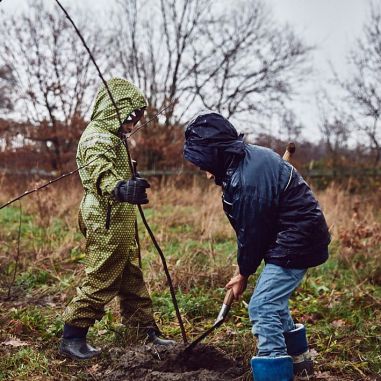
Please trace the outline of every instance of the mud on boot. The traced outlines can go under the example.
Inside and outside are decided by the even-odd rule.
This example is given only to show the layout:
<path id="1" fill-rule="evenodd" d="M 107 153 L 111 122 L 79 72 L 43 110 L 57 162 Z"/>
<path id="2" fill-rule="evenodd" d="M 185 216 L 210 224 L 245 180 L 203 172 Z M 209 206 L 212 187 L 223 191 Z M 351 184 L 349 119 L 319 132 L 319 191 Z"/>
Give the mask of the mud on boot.
<path id="1" fill-rule="evenodd" d="M 295 381 L 299 381 L 312 380 L 314 375 L 314 369 L 313 362 L 310 356 L 306 334 L 306 330 L 303 324 L 295 324 L 296 328 L 294 330 L 290 331 L 284 333 L 285 340 L 287 347 L 287 351 L 290 356 L 292 356 L 293 362 L 293 367 L 294 375 L 296 376 Z"/>

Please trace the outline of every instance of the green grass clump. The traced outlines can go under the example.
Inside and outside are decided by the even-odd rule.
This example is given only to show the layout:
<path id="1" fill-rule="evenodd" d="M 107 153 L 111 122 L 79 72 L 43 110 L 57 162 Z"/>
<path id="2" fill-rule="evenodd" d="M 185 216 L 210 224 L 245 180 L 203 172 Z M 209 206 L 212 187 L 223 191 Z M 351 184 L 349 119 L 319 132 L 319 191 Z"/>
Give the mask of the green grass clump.
<path id="1" fill-rule="evenodd" d="M 16 285 L 17 285 L 25 289 L 32 289 L 40 286 L 49 284 L 53 280 L 50 273 L 48 271 L 41 269 L 31 269 L 31 271 L 25 271 L 18 275 L 16 281 Z"/>
<path id="2" fill-rule="evenodd" d="M 8 353 L 4 356 L 0 357 L 0 381 L 11 380 L 32 380 L 34 375 L 39 375 L 41 377 L 50 375 L 48 358 L 40 351 L 30 347 L 22 347 L 16 351 Z"/>

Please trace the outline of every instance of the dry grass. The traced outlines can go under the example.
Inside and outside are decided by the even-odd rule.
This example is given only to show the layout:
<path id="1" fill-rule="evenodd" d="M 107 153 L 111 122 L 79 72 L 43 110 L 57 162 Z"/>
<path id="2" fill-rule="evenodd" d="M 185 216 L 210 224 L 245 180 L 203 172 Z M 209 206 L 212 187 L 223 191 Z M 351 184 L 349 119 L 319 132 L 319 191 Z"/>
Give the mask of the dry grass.
<path id="1" fill-rule="evenodd" d="M 150 192 L 150 203 L 146 208 L 149 222 L 152 226 L 160 244 L 164 249 L 169 267 L 175 284 L 185 290 L 204 285 L 212 287 L 223 285 L 233 271 L 232 266 L 235 262 L 234 233 L 225 216 L 221 206 L 221 193 L 220 188 L 203 183 L 201 185 L 195 181 L 190 186 L 180 189 L 175 183 L 170 182 L 163 186 Z M 165 279 L 161 271 L 162 265 L 145 233 L 143 233 L 143 248 L 152 254 L 148 262 L 149 270 L 147 279 L 152 289 L 161 289 L 165 283 Z M 230 244 L 225 243 L 230 240 Z"/>
<path id="2" fill-rule="evenodd" d="M 380 200 L 378 192 L 362 195 L 353 195 L 339 187 L 332 185 L 318 195 L 325 213 L 333 238 L 340 244 L 336 254 L 338 259 L 343 266 L 350 267 L 359 282 L 368 281 L 376 284 L 381 285 L 381 269 L 379 265 L 381 244 L 381 229 L 380 206 Z"/>
<path id="3" fill-rule="evenodd" d="M 167 240 L 167 231 L 177 226 L 190 225 L 192 229 L 192 237 L 197 236 L 198 240 L 214 242 L 235 236 L 223 212 L 221 204 L 221 189 L 213 184 L 195 175 L 188 186 L 181 185 L 182 181 L 178 179 L 169 180 L 160 183 L 156 179 L 152 180 L 153 187 L 149 191 L 150 203 L 144 208 L 153 210 L 150 218 L 154 223 L 157 210 L 160 214 L 160 224 L 156 228 L 156 233 L 159 239 Z M 343 230 L 357 229 L 358 225 L 366 223 L 368 227 L 381 223 L 379 214 L 381 201 L 378 191 L 364 195 L 352 194 L 343 187 L 333 184 L 323 191 L 315 192 L 324 212 L 331 232 L 335 238 L 339 238 Z M 22 199 L 22 207 L 25 212 L 33 214 L 35 218 L 34 222 L 41 226 L 49 226 L 55 218 L 63 219 L 67 225 L 76 228 L 78 207 L 83 193 L 78 178 L 74 177 L 61 181 Z M 0 202 L 4 202 L 22 192 L 24 188 L 32 189 L 44 183 L 44 181 L 32 182 L 28 184 L 21 184 L 17 186 L 2 176 L 0 182 L 1 189 Z M 182 238 L 187 237 L 187 232 L 182 232 Z M 18 206 L 17 202 L 13 205 Z"/>
<path id="4" fill-rule="evenodd" d="M 203 180 L 196 177 L 190 186 L 180 187 L 174 181 L 168 181 L 150 192 L 150 202 L 149 206 L 153 208 L 171 205 L 172 209 L 168 217 L 175 225 L 177 222 L 191 223 L 196 231 L 196 233 L 200 239 L 216 240 L 220 237 L 226 238 L 231 236 L 231 229 L 226 227 L 226 218 L 221 207 L 221 188 Z M 187 210 L 184 216 L 184 208 Z"/>
<path id="5" fill-rule="evenodd" d="M 328 188 L 317 193 L 317 197 L 323 209 L 332 234 L 338 239 L 340 232 L 344 229 L 356 228 L 357 224 L 365 221 L 369 224 L 380 223 L 380 205 L 381 201 L 377 189 L 374 193 L 362 194 L 352 194 L 342 187 L 334 184 L 331 184 Z"/>

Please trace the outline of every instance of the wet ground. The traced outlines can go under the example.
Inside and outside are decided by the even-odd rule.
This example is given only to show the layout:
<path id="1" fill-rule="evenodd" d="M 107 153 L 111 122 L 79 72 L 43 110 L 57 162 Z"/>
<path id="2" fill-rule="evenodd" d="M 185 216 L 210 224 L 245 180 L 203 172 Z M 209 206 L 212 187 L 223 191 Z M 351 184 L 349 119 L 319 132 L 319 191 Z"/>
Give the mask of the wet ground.
<path id="1" fill-rule="evenodd" d="M 210 346 L 200 344 L 191 353 L 184 353 L 184 346 L 179 344 L 170 347 L 154 346 L 142 346 L 125 349 L 122 353 L 120 352 L 113 354 L 114 359 L 112 367 L 105 370 L 103 374 L 104 378 L 110 381 L 134 380 L 145 381 L 209 381 L 240 380 L 244 372 L 243 368 L 233 359 L 228 357 L 225 353 L 218 349 Z"/>

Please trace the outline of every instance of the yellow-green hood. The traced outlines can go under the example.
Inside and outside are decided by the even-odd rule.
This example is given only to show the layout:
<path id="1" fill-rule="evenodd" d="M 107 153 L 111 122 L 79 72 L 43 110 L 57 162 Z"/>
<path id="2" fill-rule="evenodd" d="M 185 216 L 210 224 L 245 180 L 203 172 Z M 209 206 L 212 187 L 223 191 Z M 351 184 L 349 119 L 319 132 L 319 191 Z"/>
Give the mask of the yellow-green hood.
<path id="1" fill-rule="evenodd" d="M 140 90 L 130 82 L 121 78 L 114 78 L 106 82 L 108 86 L 116 104 L 122 121 L 132 113 L 133 111 L 147 106 L 146 100 Z M 108 93 L 106 88 L 103 84 L 99 89 L 96 98 L 91 117 L 91 121 L 101 124 L 103 128 L 115 134 L 119 131 L 120 124 L 117 113 Z"/>

